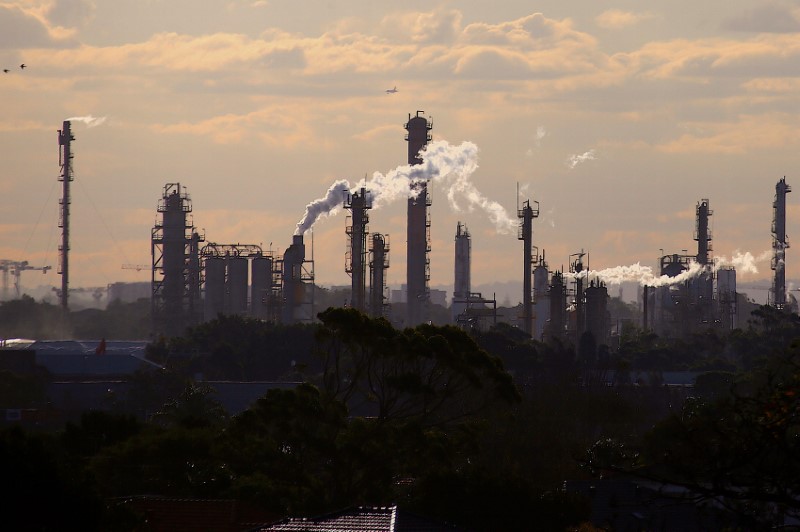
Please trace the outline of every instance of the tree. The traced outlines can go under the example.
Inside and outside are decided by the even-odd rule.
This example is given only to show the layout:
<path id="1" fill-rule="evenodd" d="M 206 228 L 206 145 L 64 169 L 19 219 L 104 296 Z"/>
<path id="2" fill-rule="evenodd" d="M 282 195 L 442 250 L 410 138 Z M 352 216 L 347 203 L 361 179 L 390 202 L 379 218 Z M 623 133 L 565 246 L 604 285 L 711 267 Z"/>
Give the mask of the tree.
<path id="1" fill-rule="evenodd" d="M 316 334 L 323 367 L 322 386 L 326 393 L 348 405 L 356 413 L 374 415 L 381 422 L 413 419 L 426 425 L 446 424 L 473 416 L 496 401 L 516 402 L 520 398 L 509 374 L 505 372 L 499 359 L 482 351 L 467 334 L 455 327 L 424 325 L 398 332 L 384 318 L 372 319 L 354 309 L 330 309 L 318 315 L 323 325 Z"/>
<path id="2" fill-rule="evenodd" d="M 680 413 L 671 415 L 656 425 L 640 444 L 629 447 L 618 441 L 603 440 L 590 449 L 586 463 L 596 468 L 623 472 L 685 489 L 686 496 L 698 502 L 711 500 L 723 503 L 740 515 L 752 518 L 762 526 L 782 525 L 784 516 L 800 517 L 800 343 L 795 345 L 760 370 L 744 377 L 740 376 L 727 394 L 716 393 L 708 399 L 692 398 L 686 401 Z"/>

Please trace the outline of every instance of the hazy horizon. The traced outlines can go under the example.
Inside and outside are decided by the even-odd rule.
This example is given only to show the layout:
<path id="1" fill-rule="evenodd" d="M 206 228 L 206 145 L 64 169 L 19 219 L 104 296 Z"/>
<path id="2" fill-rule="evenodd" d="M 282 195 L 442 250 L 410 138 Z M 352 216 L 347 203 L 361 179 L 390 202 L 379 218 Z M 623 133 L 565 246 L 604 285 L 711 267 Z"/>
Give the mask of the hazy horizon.
<path id="1" fill-rule="evenodd" d="M 518 201 L 539 201 L 541 214 L 534 224 L 534 244 L 545 252 L 552 269 L 560 269 L 574 252 L 588 251 L 594 270 L 637 264 L 653 266 L 661 253 L 694 253 L 694 207 L 703 198 L 711 200 L 714 256 L 730 258 L 742 251 L 758 258 L 758 273 L 740 271 L 739 281 L 768 280 L 773 198 L 780 177 L 793 186 L 800 156 L 800 69 L 800 2 L 793 0 L 754 2 L 622 1 L 530 2 L 411 2 L 386 6 L 359 0 L 331 1 L 315 10 L 286 0 L 246 1 L 23 0 L 0 4 L 0 64 L 0 97 L 5 102 L 0 123 L 3 207 L 0 211 L 0 258 L 54 267 L 43 279 L 58 287 L 58 128 L 72 117 L 74 164 L 70 286 L 84 287 L 149 280 L 149 271 L 123 270 L 122 264 L 150 265 L 150 235 L 164 184 L 180 182 L 192 198 L 194 223 L 211 242 L 259 244 L 280 254 L 288 245 L 308 203 L 323 196 L 338 179 L 356 183 L 407 163 L 404 122 L 419 109 L 433 120 L 433 141 L 476 145 L 476 167 L 468 180 L 484 200 L 473 204 L 455 195 L 460 211 L 453 209 L 446 184 L 431 187 L 431 286 L 453 284 L 453 238 L 457 222 L 465 222 L 472 235 L 473 285 L 522 279 L 522 247 L 513 229 L 500 234 L 485 205 L 494 204 L 515 221 Z M 344 268 L 345 215 L 341 212 L 314 224 L 315 270 L 318 284 L 349 284 Z M 389 285 L 405 283 L 406 201 L 400 199 L 370 212 L 370 230 L 390 235 Z M 790 238 L 800 213 L 790 193 L 787 224 Z M 787 278 L 800 278 L 800 261 L 787 251 Z M 24 272 L 23 286 L 41 282 L 41 272 Z"/>

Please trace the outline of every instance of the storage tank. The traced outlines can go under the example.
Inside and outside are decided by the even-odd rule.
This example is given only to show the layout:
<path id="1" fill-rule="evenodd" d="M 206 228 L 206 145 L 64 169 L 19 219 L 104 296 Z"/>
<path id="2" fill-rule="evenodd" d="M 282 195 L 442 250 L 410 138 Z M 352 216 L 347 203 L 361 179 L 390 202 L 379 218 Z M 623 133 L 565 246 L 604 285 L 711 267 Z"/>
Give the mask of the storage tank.
<path id="1" fill-rule="evenodd" d="M 733 268 L 722 268 L 717 271 L 717 301 L 718 311 L 722 328 L 729 331 L 738 327 L 737 312 L 737 292 L 736 270 Z"/>
<path id="2" fill-rule="evenodd" d="M 273 285 L 272 273 L 273 263 L 272 257 L 257 256 L 252 259 L 251 268 L 251 282 L 250 313 L 252 317 L 259 319 L 268 319 L 268 307 L 269 297 L 272 291 Z"/>
<path id="3" fill-rule="evenodd" d="M 608 320 L 607 305 L 609 296 L 607 289 L 604 283 L 600 282 L 591 281 L 590 285 L 585 291 L 586 330 L 592 334 L 597 346 L 608 343 Z"/>
<path id="4" fill-rule="evenodd" d="M 227 259 L 227 268 L 226 291 L 227 299 L 226 314 L 244 315 L 247 311 L 248 285 L 248 259 L 236 256 L 229 256 Z"/>
<path id="5" fill-rule="evenodd" d="M 210 321 L 216 318 L 219 314 L 224 312 L 225 292 L 225 262 L 224 258 L 212 257 L 205 258 L 205 287 L 204 310 L 204 321 Z"/>

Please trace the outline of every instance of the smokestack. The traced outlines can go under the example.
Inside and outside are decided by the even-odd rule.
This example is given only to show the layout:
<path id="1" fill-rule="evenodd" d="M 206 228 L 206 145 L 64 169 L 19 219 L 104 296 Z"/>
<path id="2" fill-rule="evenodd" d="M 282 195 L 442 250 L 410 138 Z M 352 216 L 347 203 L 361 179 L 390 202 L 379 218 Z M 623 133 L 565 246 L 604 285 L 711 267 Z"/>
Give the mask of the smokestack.
<path id="1" fill-rule="evenodd" d="M 302 233 L 293 235 L 292 244 L 284 253 L 283 266 L 283 293 L 284 305 L 282 311 L 282 323 L 288 325 L 296 323 L 303 319 L 302 308 L 305 303 L 305 291 L 303 269 L 303 265 L 305 261 L 305 247 Z"/>
<path id="2" fill-rule="evenodd" d="M 428 194 L 427 178 L 411 184 L 411 196 L 408 200 L 407 243 L 407 326 L 413 326 L 428 321 L 428 312 L 429 296 L 428 285 L 429 277 L 430 227 L 429 208 L 431 204 Z M 419 154 L 431 139 L 429 132 L 433 127 L 424 115 L 424 111 L 417 111 L 416 116 L 409 115 L 409 120 L 404 126 L 407 131 L 406 140 L 408 144 L 408 165 L 421 165 L 423 161 Z"/>

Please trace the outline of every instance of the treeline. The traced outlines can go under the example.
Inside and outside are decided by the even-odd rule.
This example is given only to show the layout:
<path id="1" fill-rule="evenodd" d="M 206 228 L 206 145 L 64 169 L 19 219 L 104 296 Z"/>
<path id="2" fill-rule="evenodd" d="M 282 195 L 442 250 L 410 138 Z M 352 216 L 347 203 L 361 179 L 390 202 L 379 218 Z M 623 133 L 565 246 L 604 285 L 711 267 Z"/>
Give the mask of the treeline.
<path id="1" fill-rule="evenodd" d="M 24 517 L 43 529 L 62 527 L 64 522 L 82 523 L 86 529 L 135 530 L 143 518 L 119 504 L 120 497 L 148 494 L 185 498 L 231 498 L 251 503 L 279 515 L 315 515 L 347 506 L 401 504 L 411 511 L 476 530 L 527 530 L 534 514 L 539 530 L 565 530 L 589 519 L 588 501 L 562 491 L 563 481 L 616 472 L 667 482 L 688 489 L 699 502 L 724 500 L 753 527 L 770 526 L 797 511 L 798 433 L 800 351 L 790 346 L 800 335 L 800 319 L 793 314 L 762 306 L 744 329 L 722 338 L 710 331 L 681 342 L 668 342 L 633 326 L 625 330 L 616 352 L 585 337 L 578 346 L 533 342 L 517 329 L 504 325 L 472 336 L 454 327 L 425 325 L 402 330 L 349 309 L 329 309 L 319 315 L 320 324 L 288 327 L 227 316 L 191 329 L 182 337 L 153 341 L 146 354 L 165 368 L 134 375 L 127 399 L 110 404 L 106 412 L 88 412 L 59 431 L 27 432 L 17 428 L 0 431 L 0 459 L 8 484 L 16 487 L 8 506 L 19 507 L 47 485 L 47 498 L 59 501 L 58 512 Z M 195 379 L 199 374 L 203 380 L 265 380 L 303 382 L 295 387 L 270 391 L 247 410 L 231 418 L 214 399 L 213 390 Z M 686 399 L 687 390 L 621 381 L 610 387 L 599 376 L 610 370 L 624 373 L 635 368 L 656 372 L 677 369 L 711 370 Z M 8 396 L 27 387 L 17 381 Z"/>

